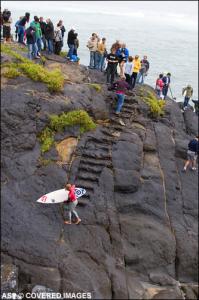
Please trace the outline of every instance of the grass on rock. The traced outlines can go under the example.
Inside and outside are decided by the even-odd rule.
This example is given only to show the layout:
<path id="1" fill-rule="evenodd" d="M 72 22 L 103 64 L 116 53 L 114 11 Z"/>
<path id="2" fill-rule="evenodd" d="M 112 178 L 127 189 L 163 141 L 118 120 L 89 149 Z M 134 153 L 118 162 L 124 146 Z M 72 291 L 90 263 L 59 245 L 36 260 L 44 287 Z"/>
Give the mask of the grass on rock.
<path id="1" fill-rule="evenodd" d="M 43 82 L 47 85 L 50 92 L 59 92 L 63 89 L 64 83 L 64 77 L 59 69 L 55 69 L 51 71 L 48 71 L 47 69 L 40 65 L 36 64 L 32 61 L 24 57 L 12 50 L 9 46 L 5 45 L 1 45 L 1 51 L 16 59 L 18 61 L 15 65 L 15 67 L 16 71 L 20 71 L 28 77 L 35 81 Z M 12 67 L 14 68 L 13 64 L 11 63 Z M 8 62 L 6 66 L 9 66 Z"/>
<path id="2" fill-rule="evenodd" d="M 65 127 L 79 125 L 80 127 L 80 133 L 83 134 L 83 133 L 92 130 L 96 129 L 96 125 L 86 111 L 80 110 L 76 110 L 67 113 L 63 113 L 60 115 L 50 115 L 50 124 L 40 133 L 39 138 L 39 139 L 41 143 L 41 149 L 42 153 L 43 153 L 49 150 L 50 148 L 54 143 L 54 136 L 57 132 L 61 132 L 63 131 Z"/>
<path id="3" fill-rule="evenodd" d="M 164 115 L 164 107 L 166 102 L 164 101 L 166 100 L 158 100 L 156 96 L 151 92 L 147 92 L 147 97 L 146 95 L 143 99 L 145 103 L 149 106 L 151 115 L 153 118 L 157 118 Z"/>
<path id="4" fill-rule="evenodd" d="M 93 88 L 98 92 L 100 92 L 102 88 L 101 89 L 101 85 L 95 83 L 92 83 L 88 85 Z"/>

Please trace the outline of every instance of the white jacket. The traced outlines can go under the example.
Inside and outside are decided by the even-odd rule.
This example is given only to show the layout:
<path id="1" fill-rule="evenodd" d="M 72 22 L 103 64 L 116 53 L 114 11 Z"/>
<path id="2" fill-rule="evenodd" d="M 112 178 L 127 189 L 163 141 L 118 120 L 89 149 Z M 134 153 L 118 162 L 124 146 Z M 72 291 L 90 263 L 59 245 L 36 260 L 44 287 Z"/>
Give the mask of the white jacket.
<path id="1" fill-rule="evenodd" d="M 94 40 L 93 40 L 90 38 L 87 44 L 87 48 L 88 47 L 90 51 L 97 51 L 97 47 L 98 49 L 97 44 L 97 38 Z"/>

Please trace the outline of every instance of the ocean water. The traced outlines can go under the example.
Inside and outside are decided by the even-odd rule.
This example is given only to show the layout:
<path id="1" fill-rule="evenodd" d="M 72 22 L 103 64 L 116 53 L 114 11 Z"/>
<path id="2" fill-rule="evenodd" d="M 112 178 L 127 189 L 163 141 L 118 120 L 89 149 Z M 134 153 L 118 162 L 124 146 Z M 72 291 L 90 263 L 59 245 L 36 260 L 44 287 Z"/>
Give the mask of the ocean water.
<path id="1" fill-rule="evenodd" d="M 123 1 L 116 2 L 95 2 L 94 5 L 90 2 L 67 2 L 69 1 L 57 2 L 37 2 L 36 5 L 34 1 L 22 2 L 2 1 L 2 7 L 11 9 L 12 13 L 13 25 L 19 17 L 27 11 L 31 12 L 31 21 L 34 15 L 43 16 L 46 20 L 49 16 L 55 25 L 59 19 L 63 19 L 66 30 L 67 31 L 73 26 L 78 33 L 80 44 L 78 51 L 80 59 L 80 64 L 89 65 L 89 52 L 86 46 L 88 40 L 93 31 L 98 33 L 100 37 L 106 37 L 108 49 L 117 38 L 126 43 L 131 55 L 147 55 L 150 63 L 150 69 L 149 74 L 146 79 L 146 83 L 154 87 L 157 76 L 162 72 L 169 72 L 172 74 L 171 79 L 171 88 L 173 96 L 179 101 L 183 101 L 182 90 L 187 84 L 191 84 L 194 90 L 193 99 L 198 99 L 198 31 L 196 21 L 192 18 L 174 11 L 164 13 L 164 10 L 157 12 L 154 8 L 146 10 L 136 8 L 133 2 L 125 2 L 121 5 Z M 65 45 L 63 50 L 67 50 L 67 32 L 66 32 L 64 41 Z M 170 2 L 164 1 L 165 5 Z M 153 1 L 150 2 L 154 5 Z"/>

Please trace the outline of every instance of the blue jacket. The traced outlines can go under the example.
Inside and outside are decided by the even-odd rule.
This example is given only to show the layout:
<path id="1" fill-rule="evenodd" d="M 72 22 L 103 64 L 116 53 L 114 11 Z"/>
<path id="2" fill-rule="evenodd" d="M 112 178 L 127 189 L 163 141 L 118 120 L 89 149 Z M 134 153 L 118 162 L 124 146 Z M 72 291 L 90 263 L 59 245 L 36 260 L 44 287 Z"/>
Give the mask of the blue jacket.
<path id="1" fill-rule="evenodd" d="M 126 60 L 127 60 L 129 56 L 129 52 L 127 48 L 120 48 L 115 52 L 117 53 L 115 53 L 117 57 L 121 58 L 121 56 L 124 56 Z"/>

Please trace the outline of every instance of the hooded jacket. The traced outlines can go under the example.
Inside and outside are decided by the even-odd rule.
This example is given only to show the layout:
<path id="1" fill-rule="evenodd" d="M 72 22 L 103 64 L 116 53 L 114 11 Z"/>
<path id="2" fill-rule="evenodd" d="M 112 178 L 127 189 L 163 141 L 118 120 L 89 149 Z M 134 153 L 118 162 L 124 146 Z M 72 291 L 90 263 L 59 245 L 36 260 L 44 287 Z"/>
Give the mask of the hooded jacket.
<path id="1" fill-rule="evenodd" d="M 138 73 L 141 67 L 141 63 L 139 57 L 138 59 L 134 59 L 133 62 L 134 66 L 133 71 L 134 73 Z"/>
<path id="2" fill-rule="evenodd" d="M 188 86 L 185 88 L 183 88 L 182 92 L 182 96 L 185 92 L 185 97 L 186 97 L 190 98 L 193 94 L 193 89 L 190 85 L 190 87 Z"/>

